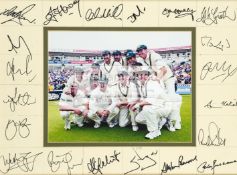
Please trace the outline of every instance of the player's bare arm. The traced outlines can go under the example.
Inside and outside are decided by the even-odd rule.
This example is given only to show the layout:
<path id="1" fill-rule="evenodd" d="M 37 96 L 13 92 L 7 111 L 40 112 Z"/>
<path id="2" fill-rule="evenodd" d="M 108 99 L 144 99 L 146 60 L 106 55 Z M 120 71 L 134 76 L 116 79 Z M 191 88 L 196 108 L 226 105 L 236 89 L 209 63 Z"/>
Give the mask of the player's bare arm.
<path id="1" fill-rule="evenodd" d="M 121 102 L 116 105 L 116 106 L 120 108 L 120 107 L 125 106 L 129 105 L 128 104 L 128 102 Z"/>
<path id="2" fill-rule="evenodd" d="M 138 104 L 142 107 L 146 105 L 152 105 L 146 101 L 142 101 Z"/>
<path id="3" fill-rule="evenodd" d="M 59 108 L 60 111 L 74 111 L 75 109 L 75 108 L 69 105 L 60 105 Z"/>
<path id="4" fill-rule="evenodd" d="M 157 73 L 156 80 L 159 82 L 164 76 L 167 72 L 167 69 L 164 65 L 163 67 L 161 67 Z"/>

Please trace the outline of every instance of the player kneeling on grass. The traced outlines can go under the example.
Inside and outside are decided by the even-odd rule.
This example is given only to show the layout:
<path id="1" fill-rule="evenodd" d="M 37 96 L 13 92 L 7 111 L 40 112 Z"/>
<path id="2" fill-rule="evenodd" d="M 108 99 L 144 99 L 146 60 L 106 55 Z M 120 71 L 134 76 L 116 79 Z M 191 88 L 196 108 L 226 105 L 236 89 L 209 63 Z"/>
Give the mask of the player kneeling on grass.
<path id="1" fill-rule="evenodd" d="M 108 80 L 106 76 L 104 75 L 100 78 L 99 83 L 99 87 L 95 89 L 91 92 L 91 94 L 89 102 L 89 107 L 90 109 L 87 117 L 95 122 L 94 128 L 99 128 L 102 121 L 106 121 L 111 128 L 115 126 L 117 124 L 113 122 L 117 119 L 115 118 L 119 112 L 118 106 L 117 108 L 116 106 L 116 102 L 113 94 L 111 88 L 108 87 Z"/>
<path id="2" fill-rule="evenodd" d="M 120 127 L 124 127 L 128 125 L 131 121 L 133 131 L 137 131 L 138 129 L 137 125 L 135 121 L 135 116 L 134 112 L 129 109 L 130 108 L 134 106 L 139 100 L 136 86 L 134 83 L 130 82 L 128 72 L 125 70 L 121 70 L 123 71 L 119 71 L 118 76 L 118 83 L 114 86 L 114 90 L 115 96 L 117 102 L 116 105 L 119 109 L 118 120 L 119 118 L 119 125 Z"/>
<path id="3" fill-rule="evenodd" d="M 143 65 L 142 70 L 137 71 L 137 75 L 139 79 L 139 86 L 141 97 L 140 102 L 135 105 L 132 109 L 134 111 L 138 111 L 138 113 L 135 118 L 136 122 L 138 123 L 145 124 L 149 133 L 144 137 L 149 139 L 153 139 L 161 135 L 160 129 L 158 126 L 159 121 L 160 123 L 160 118 L 163 116 L 168 116 L 168 115 L 170 111 L 170 107 L 165 105 L 165 100 L 166 95 L 163 88 L 161 86 L 158 82 L 153 80 L 149 77 L 151 73 L 150 74 L 149 68 L 145 66 L 145 68 Z"/>
<path id="4" fill-rule="evenodd" d="M 60 108 L 59 107 L 61 117 L 65 120 L 65 130 L 70 130 L 71 128 L 71 123 L 70 116 L 73 115 L 73 122 L 79 126 L 77 127 L 82 127 L 83 125 L 83 121 L 85 116 L 86 118 L 88 111 L 88 101 L 83 91 L 78 90 L 78 87 L 76 83 L 74 83 L 64 91 L 68 93 L 63 93 L 61 96 L 59 104 Z"/>

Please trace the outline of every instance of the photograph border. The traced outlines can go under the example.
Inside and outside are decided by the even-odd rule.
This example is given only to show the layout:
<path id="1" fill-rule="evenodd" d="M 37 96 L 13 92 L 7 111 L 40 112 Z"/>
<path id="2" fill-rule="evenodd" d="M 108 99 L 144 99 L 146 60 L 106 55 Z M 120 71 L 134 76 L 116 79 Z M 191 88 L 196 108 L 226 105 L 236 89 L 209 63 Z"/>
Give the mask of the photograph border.
<path id="1" fill-rule="evenodd" d="M 43 133 L 44 131 L 43 138 L 43 147 L 58 147 L 71 146 L 69 147 L 76 146 L 196 146 L 196 27 L 44 27 L 43 30 L 43 88 Z M 192 60 L 191 58 L 192 66 L 192 92 L 191 96 L 192 100 L 192 130 L 191 128 L 192 133 L 191 142 L 179 143 L 172 142 L 166 143 L 160 143 L 134 142 L 129 143 L 113 142 L 92 142 L 86 143 L 88 142 L 78 143 L 71 142 L 63 143 L 49 143 L 48 140 L 48 32 L 50 31 L 189 31 L 191 32 L 192 42 L 191 41 L 192 47 Z"/>

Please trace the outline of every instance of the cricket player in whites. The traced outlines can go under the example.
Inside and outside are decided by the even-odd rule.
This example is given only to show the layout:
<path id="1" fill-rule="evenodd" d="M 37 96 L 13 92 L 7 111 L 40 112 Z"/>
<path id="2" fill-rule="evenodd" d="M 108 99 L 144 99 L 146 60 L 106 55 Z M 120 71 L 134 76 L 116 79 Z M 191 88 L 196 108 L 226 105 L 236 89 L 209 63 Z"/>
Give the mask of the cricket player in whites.
<path id="1" fill-rule="evenodd" d="M 160 55 L 152 50 L 148 50 L 146 45 L 139 45 L 136 50 L 138 55 L 141 58 L 139 59 L 138 57 L 138 62 L 140 62 L 145 66 L 149 66 L 149 67 L 152 71 L 154 74 L 153 78 L 151 79 L 156 80 L 160 83 L 163 83 L 165 88 L 166 93 L 170 95 L 172 98 L 170 99 L 174 99 L 175 98 L 171 96 L 175 96 L 177 97 L 176 100 L 179 101 L 181 100 L 182 102 L 182 97 L 176 94 L 175 91 L 175 78 L 172 71 L 165 61 L 163 60 L 162 59 Z M 181 129 L 181 119 L 180 115 L 174 115 L 178 118 L 174 119 L 178 122 L 176 122 L 175 127 L 173 121 L 168 121 L 168 125 L 166 125 L 169 130 L 172 131 L 176 129 Z M 181 104 L 177 102 L 177 106 L 181 106 Z M 163 120 L 164 122 L 165 124 L 165 120 Z M 170 125 L 170 124 L 172 124 L 174 125 Z"/>
<path id="2" fill-rule="evenodd" d="M 105 75 L 108 79 L 108 85 L 111 86 L 115 85 L 116 84 L 118 80 L 117 78 L 117 74 L 119 70 L 122 70 L 122 65 L 118 62 L 117 62 L 112 59 L 110 51 L 105 50 L 105 51 L 102 52 L 102 56 L 104 60 L 104 61 L 100 66 L 100 70 L 102 71 L 102 75 Z"/>
<path id="3" fill-rule="evenodd" d="M 84 69 L 80 66 L 76 66 L 74 69 L 74 75 L 70 76 L 67 82 L 66 87 L 70 87 L 70 85 L 74 84 L 72 83 L 76 83 L 78 87 L 78 89 L 82 91 L 87 95 L 89 92 L 90 88 L 89 79 L 86 79 L 84 75 Z M 65 93 L 65 90 L 64 91 Z"/>
<path id="4" fill-rule="evenodd" d="M 161 116 L 162 117 L 167 117 L 171 111 L 171 107 L 167 105 L 165 105 L 166 94 L 163 89 L 157 81 L 152 80 L 150 76 L 151 74 L 150 70 L 147 66 L 143 66 L 141 70 L 138 70 L 137 75 L 139 79 L 139 86 L 141 97 L 140 102 L 135 105 L 132 109 L 133 110 L 138 112 L 138 113 L 135 118 L 136 122 L 138 123 L 145 124 L 149 133 L 144 137 L 149 139 L 153 139 L 161 135 L 159 124 Z"/>
<path id="5" fill-rule="evenodd" d="M 99 128 L 101 124 L 101 122 L 106 121 L 111 128 L 115 126 L 116 124 L 113 122 L 117 119 L 115 117 L 117 116 L 119 112 L 119 108 L 117 107 L 116 106 L 116 100 L 112 91 L 111 88 L 108 87 L 108 80 L 106 76 L 104 75 L 103 74 L 99 81 L 99 87 L 92 91 L 89 102 L 89 109 L 88 118 L 94 121 L 95 123 L 94 128 Z"/>
<path id="6" fill-rule="evenodd" d="M 118 76 L 119 81 L 118 82 L 114 87 L 113 85 L 116 101 L 117 101 L 116 105 L 119 109 L 118 119 L 119 121 L 119 126 L 122 127 L 126 127 L 131 121 L 132 125 L 132 129 L 133 131 L 137 131 L 138 129 L 137 123 L 135 121 L 135 113 L 131 110 L 128 109 L 131 108 L 139 101 L 139 99 L 136 85 L 129 80 L 129 76 L 128 72 L 124 69 L 125 70 L 119 71 Z"/>
<path id="7" fill-rule="evenodd" d="M 99 83 L 98 84 L 99 79 L 102 75 L 102 72 L 100 70 L 100 65 L 97 63 L 93 63 L 91 66 L 91 68 L 87 75 L 85 77 L 86 80 L 89 81 L 90 86 L 90 90 L 89 93 L 86 94 L 89 96 L 90 96 L 91 92 L 98 87 Z"/>
<path id="8" fill-rule="evenodd" d="M 74 123 L 78 125 L 78 127 L 82 127 L 83 125 L 83 121 L 85 116 L 86 118 L 88 111 L 88 100 L 85 95 L 83 91 L 78 90 L 78 86 L 77 83 L 74 83 L 69 86 L 71 87 L 65 87 L 68 88 L 67 92 L 70 92 L 70 94 L 66 93 L 62 93 L 60 100 L 59 105 L 60 114 L 63 120 L 65 120 L 65 130 L 70 130 L 71 128 L 71 123 L 70 116 L 73 115 L 73 119 Z"/>
<path id="9" fill-rule="evenodd" d="M 114 50 L 112 54 L 114 61 L 120 63 L 123 67 L 125 65 L 122 55 L 122 54 L 119 50 L 115 50 L 115 52 Z"/>
<path id="10" fill-rule="evenodd" d="M 138 55 L 140 58 L 137 59 L 138 62 L 142 63 L 142 65 L 147 66 L 152 70 L 155 75 L 155 79 L 158 81 L 162 80 L 164 83 L 166 92 L 169 94 L 175 94 L 175 78 L 172 71 L 169 66 L 168 66 L 164 60 L 162 60 L 161 56 L 157 53 L 152 50 L 148 50 L 146 45 L 139 45 L 136 50 Z"/>

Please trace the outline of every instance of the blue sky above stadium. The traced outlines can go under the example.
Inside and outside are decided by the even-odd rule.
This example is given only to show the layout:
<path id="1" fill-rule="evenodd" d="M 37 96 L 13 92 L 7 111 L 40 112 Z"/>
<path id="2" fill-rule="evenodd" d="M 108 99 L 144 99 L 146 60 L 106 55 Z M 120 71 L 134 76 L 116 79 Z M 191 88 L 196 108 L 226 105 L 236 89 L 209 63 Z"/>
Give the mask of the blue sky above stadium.
<path id="1" fill-rule="evenodd" d="M 187 46 L 191 46 L 191 32 L 160 32 L 162 31 L 156 32 L 150 32 L 134 31 L 130 32 L 126 31 L 127 32 L 115 31 L 104 31 L 106 32 L 98 31 L 50 31 L 48 35 L 49 43 L 49 51 L 53 51 L 68 50 L 68 51 L 76 49 L 77 50 L 115 50 L 136 49 L 137 45 L 144 44 L 148 46 L 148 48 L 161 48 L 174 47 Z"/>

